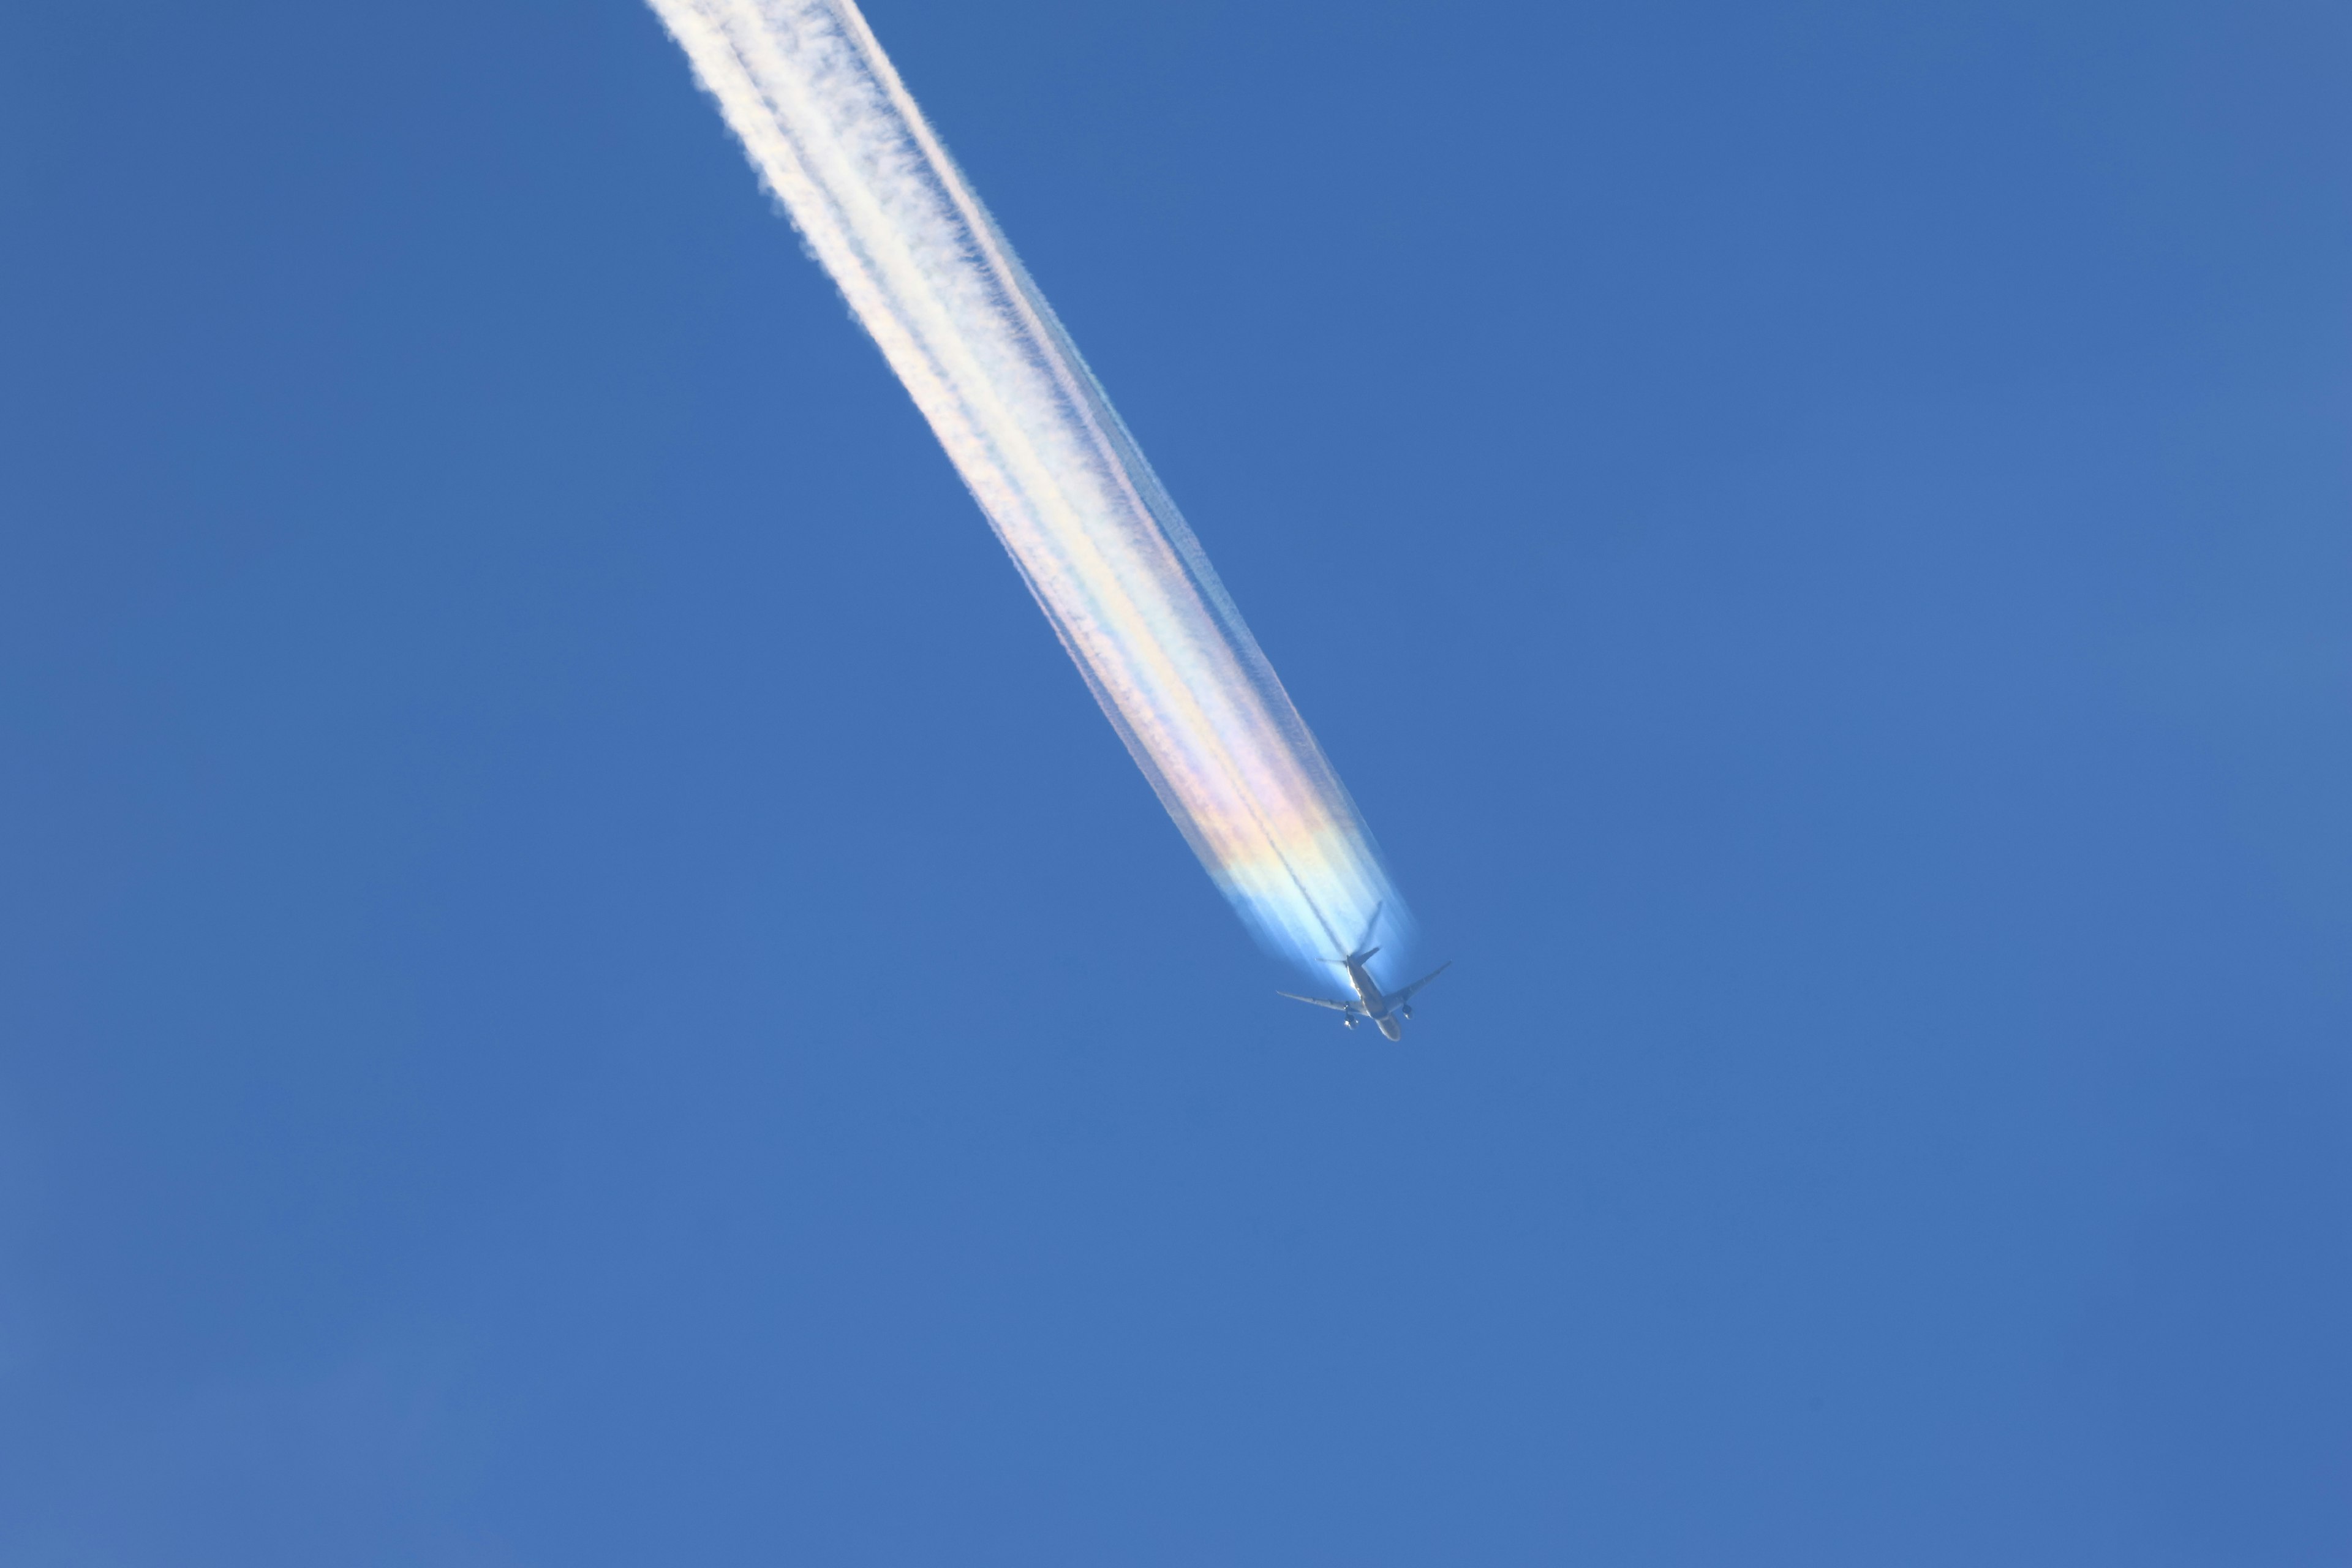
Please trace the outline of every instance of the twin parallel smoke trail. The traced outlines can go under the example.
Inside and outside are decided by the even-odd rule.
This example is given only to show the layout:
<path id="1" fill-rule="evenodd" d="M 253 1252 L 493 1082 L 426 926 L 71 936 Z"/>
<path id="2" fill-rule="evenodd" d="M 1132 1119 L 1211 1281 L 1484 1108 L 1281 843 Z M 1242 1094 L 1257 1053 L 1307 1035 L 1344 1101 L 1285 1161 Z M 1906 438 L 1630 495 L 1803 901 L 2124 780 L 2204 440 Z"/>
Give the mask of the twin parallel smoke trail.
<path id="1" fill-rule="evenodd" d="M 1406 935 L 1404 914 L 1368 831 L 1188 528 L 1064 330 L 912 100 L 851 0 L 650 0 L 764 177 L 926 416 L 1120 736 L 1211 874 L 1267 946 L 1311 965 L 1334 954 L 1385 905 L 1381 930 L 1393 947 Z"/>

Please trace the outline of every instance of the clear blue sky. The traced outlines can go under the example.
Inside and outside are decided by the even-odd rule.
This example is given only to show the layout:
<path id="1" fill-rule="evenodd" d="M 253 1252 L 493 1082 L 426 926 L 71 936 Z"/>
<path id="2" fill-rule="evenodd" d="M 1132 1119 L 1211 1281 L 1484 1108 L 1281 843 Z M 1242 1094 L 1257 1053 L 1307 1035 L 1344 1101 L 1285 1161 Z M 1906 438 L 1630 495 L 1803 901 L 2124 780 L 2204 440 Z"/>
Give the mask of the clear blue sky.
<path id="1" fill-rule="evenodd" d="M 1151 453 L 1384 844 L 1447 974 L 1401 1048 L 1289 1004 L 1127 759 L 909 404 L 779 216 L 651 15 L 625 0 L 11 4 L 0 16 L 0 1548 L 9 1568 L 831 1564 L 1502 1564 L 2331 1568 L 2352 1557 L 2352 16 L 2336 4 L 1089 4 L 874 0 L 876 28 Z"/>

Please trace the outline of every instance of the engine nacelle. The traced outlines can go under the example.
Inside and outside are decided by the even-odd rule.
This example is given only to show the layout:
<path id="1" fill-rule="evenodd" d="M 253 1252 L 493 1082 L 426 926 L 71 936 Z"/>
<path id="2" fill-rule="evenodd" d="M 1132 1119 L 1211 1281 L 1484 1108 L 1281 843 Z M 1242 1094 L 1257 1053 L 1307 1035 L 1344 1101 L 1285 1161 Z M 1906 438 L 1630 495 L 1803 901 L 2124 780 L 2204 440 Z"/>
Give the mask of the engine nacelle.
<path id="1" fill-rule="evenodd" d="M 1412 1007 L 1410 1004 L 1401 1005 L 1398 1010 L 1398 1015 L 1402 1019 L 1410 1020 L 1413 1016 Z"/>

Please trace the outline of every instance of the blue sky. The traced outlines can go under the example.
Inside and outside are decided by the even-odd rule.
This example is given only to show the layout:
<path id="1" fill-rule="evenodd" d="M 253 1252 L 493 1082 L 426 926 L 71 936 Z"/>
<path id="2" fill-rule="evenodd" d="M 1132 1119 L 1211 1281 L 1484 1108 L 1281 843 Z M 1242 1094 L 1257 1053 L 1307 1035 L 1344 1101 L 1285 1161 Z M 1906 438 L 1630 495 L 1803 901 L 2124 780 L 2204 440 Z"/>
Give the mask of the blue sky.
<path id="1" fill-rule="evenodd" d="M 2325 5 L 872 5 L 874 26 L 1151 454 L 1366 815 L 1448 973 L 1401 1047 L 1291 1005 L 1126 757 L 906 397 L 769 202 L 651 14 L 621 0 L 430 0 L 376 12 L 249 3 L 0 8 L 0 1553 L 10 1564 L 1262 1563 L 2331 1565 L 2352 1554 L 2352 584 L 2348 23 Z"/>

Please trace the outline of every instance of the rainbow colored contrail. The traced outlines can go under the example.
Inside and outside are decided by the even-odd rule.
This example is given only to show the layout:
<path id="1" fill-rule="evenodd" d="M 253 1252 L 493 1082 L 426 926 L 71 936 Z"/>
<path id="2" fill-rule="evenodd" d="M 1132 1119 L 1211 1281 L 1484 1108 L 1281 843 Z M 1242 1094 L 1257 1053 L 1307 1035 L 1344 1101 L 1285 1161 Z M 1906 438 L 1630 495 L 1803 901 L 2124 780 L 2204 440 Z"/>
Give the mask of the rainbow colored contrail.
<path id="1" fill-rule="evenodd" d="M 1266 945 L 1312 966 L 1339 952 L 1385 907 L 1381 931 L 1392 949 L 1406 936 L 1407 919 L 1368 830 L 1184 521 L 1057 320 L 902 84 L 852 0 L 650 0 L 764 177 L 924 414 L 1122 739 L 1210 873 Z"/>

